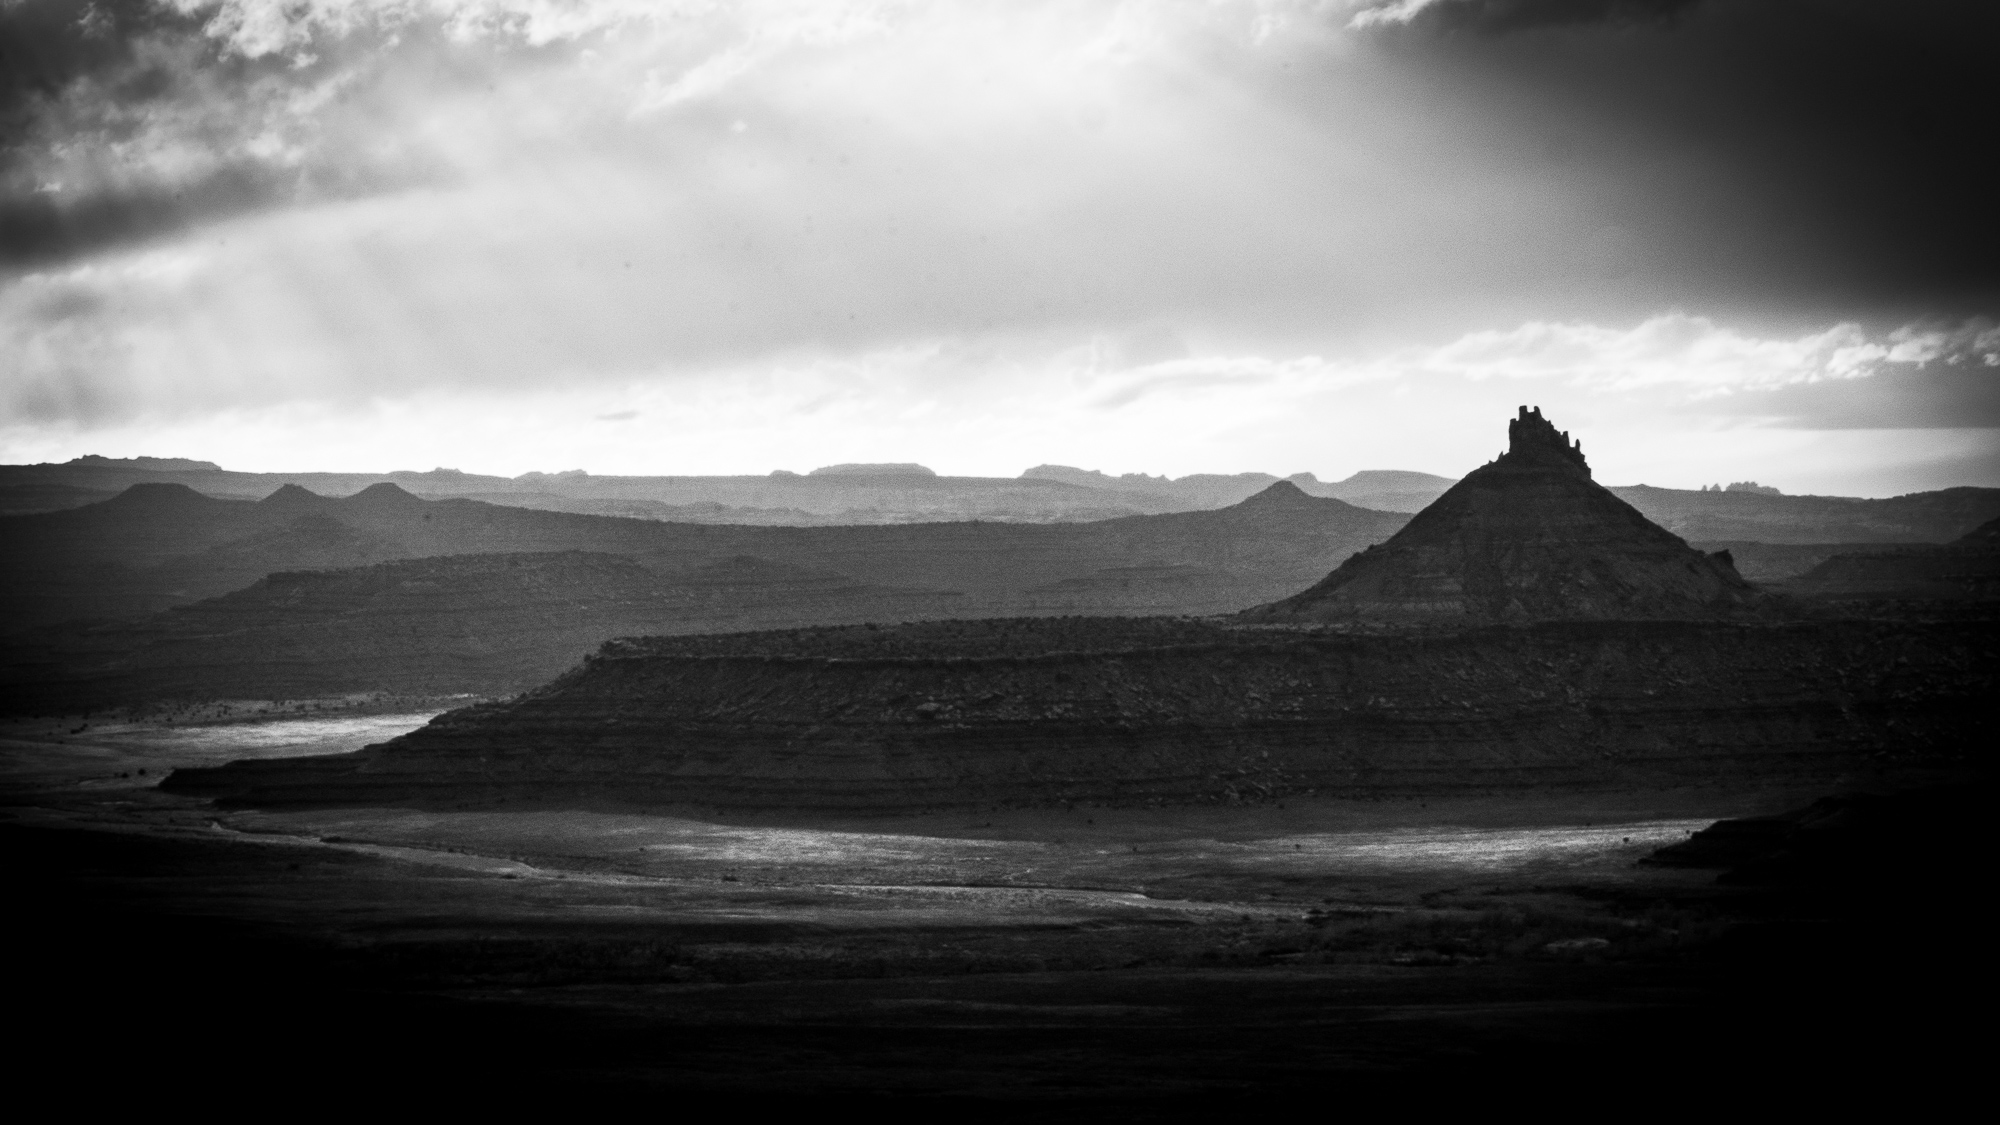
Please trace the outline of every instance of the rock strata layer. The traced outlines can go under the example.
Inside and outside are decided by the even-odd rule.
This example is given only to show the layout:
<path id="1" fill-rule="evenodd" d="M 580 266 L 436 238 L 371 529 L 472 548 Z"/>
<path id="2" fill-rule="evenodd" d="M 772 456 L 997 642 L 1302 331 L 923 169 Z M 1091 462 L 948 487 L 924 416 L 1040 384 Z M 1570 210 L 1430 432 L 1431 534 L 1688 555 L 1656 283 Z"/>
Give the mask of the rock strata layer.
<path id="1" fill-rule="evenodd" d="M 1322 796 L 1702 783 L 1765 778 L 1823 778 L 1907 755 L 1949 757 L 1990 740 L 1997 645 L 1991 630 L 1972 625 L 1883 623 L 1559 622 L 1416 636 L 1233 626 L 1184 619 L 1063 619 L 933 623 L 613 642 L 575 671 L 517 700 L 455 711 L 404 737 L 345 756 L 246 762 L 173 774 L 165 788 L 249 805 L 394 803 L 465 808 L 507 802 L 574 807 L 692 807 L 867 814 L 1003 806 L 1202 804 Z"/>

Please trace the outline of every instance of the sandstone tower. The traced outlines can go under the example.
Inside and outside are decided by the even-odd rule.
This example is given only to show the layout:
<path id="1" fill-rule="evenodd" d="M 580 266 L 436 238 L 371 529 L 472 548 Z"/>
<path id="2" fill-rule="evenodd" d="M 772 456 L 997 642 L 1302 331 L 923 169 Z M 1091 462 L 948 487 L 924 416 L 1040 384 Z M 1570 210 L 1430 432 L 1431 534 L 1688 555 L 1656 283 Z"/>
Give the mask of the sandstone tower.
<path id="1" fill-rule="evenodd" d="M 1724 557 L 1699 552 L 1593 481 L 1580 444 L 1525 405 L 1508 425 L 1509 447 L 1501 456 L 1465 477 L 1389 540 L 1351 557 L 1318 584 L 1291 598 L 1245 612 L 1244 620 L 1265 622 L 1350 620 L 1411 623 L 1472 624 L 1561 619 L 1708 618 L 1740 614 L 1760 597 Z"/>

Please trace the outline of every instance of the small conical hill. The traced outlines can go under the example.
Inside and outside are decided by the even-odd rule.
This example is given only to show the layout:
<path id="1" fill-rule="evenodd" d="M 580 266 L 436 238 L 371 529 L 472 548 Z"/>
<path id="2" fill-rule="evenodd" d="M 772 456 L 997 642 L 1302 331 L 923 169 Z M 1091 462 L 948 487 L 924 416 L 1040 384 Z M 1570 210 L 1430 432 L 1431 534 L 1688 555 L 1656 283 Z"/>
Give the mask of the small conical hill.
<path id="1" fill-rule="evenodd" d="M 271 511 L 302 514 L 327 512 L 337 502 L 293 483 L 286 483 L 258 502 L 260 508 Z"/>
<path id="2" fill-rule="evenodd" d="M 1353 556 L 1315 586 L 1291 598 L 1245 612 L 1247 621 L 1362 621 L 1472 623 L 1565 619 L 1692 618 L 1734 615 L 1759 597 L 1726 558 L 1700 553 L 1592 480 L 1580 444 L 1525 406 L 1509 426 L 1508 452 L 1458 482 L 1387 541 Z"/>

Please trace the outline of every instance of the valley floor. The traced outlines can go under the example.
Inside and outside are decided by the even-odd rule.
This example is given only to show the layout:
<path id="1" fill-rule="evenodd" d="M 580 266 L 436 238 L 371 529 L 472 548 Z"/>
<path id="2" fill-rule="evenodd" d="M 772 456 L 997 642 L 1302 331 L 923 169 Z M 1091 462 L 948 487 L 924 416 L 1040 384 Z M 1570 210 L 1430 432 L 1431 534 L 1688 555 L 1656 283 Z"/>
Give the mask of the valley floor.
<path id="1" fill-rule="evenodd" d="M 16 1024 L 46 1028 L 33 1057 L 46 1074 L 87 1075 L 105 1095 L 282 1088 L 327 1099 L 421 1089 L 459 1101 L 552 1094 L 585 1099 L 630 1091 L 766 1100 L 846 1098 L 906 1111 L 1166 1119 L 1277 1098 L 1492 1103 L 1531 1083 L 1539 1105 L 1594 1098 L 1611 1084 L 1646 1102 L 1894 1088 L 1917 1101 L 1970 1081 L 1973 1045 L 1941 1018 L 1986 974 L 1956 952 L 1973 939 L 1971 902 L 1909 900 L 1895 887 L 1856 887 L 1846 906 L 1717 884 L 1714 872 L 1640 865 L 1638 859 L 1717 820 L 1805 804 L 1814 791 L 1695 789 L 1460 800 L 1305 803 L 1227 809 L 1022 811 L 807 823 L 695 815 L 359 809 L 224 812 L 152 788 L 167 769 L 230 757 L 323 753 L 389 737 L 434 712 L 373 702 L 357 710 L 289 708 L 111 723 L 47 721 L 0 730 L 9 764 L 0 829 L 15 887 L 14 938 L 41 985 Z"/>

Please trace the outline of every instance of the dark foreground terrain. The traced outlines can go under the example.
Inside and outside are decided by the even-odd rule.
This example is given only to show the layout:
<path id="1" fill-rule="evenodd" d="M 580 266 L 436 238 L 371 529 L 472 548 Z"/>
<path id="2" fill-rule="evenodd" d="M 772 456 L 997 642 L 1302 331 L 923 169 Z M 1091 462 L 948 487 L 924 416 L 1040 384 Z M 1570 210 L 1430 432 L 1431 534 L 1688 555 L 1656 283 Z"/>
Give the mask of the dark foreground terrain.
<path id="1" fill-rule="evenodd" d="M 12 727 L 4 823 L 16 959 L 33 973 L 13 1022 L 38 1031 L 15 1062 L 40 1083 L 87 1084 L 96 1103 L 185 1095 L 379 1106 L 415 1093 L 464 1107 L 563 1096 L 572 1111 L 630 1094 L 744 1111 L 790 1102 L 820 1113 L 858 1103 L 895 1115 L 1162 1120 L 1316 1106 L 1479 1109 L 1517 1102 L 1595 1113 L 1842 1101 L 1892 1095 L 1905 1113 L 1942 1105 L 1972 1082 L 1981 1047 L 1962 1022 L 1987 999 L 1980 869 L 1986 788 L 1963 769 L 1925 790 L 1922 769 L 1847 782 L 1904 794 L 1830 808 L 1809 788 L 1767 785 L 1446 799 L 1296 800 L 1226 808 L 1037 810 L 855 819 L 340 808 L 225 812 L 149 788 L 164 769 L 232 756 L 299 753 L 374 736 L 334 717 L 268 723 Z M 1716 817 L 1808 811 L 1710 831 Z"/>

